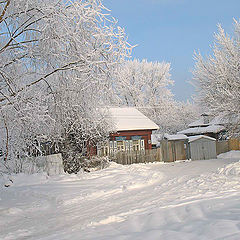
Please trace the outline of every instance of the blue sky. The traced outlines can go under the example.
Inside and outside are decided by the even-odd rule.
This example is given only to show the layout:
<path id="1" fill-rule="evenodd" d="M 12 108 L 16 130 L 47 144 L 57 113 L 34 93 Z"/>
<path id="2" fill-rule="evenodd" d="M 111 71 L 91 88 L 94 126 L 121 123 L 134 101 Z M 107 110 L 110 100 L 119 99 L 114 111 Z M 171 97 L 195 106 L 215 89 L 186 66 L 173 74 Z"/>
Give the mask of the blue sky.
<path id="1" fill-rule="evenodd" d="M 192 79 L 191 70 L 194 66 L 193 55 L 194 50 L 199 51 L 204 55 L 211 53 L 210 46 L 213 42 L 213 35 L 217 30 L 217 24 L 220 23 L 227 32 L 233 33 L 233 18 L 239 19 L 240 15 L 240 0 L 103 0 L 104 5 L 111 10 L 111 14 L 119 21 L 119 25 L 125 28 L 129 41 L 133 45 L 138 44 L 133 53 L 133 58 L 146 59 L 149 61 L 161 61 L 170 62 L 172 67 L 171 72 L 175 85 L 172 89 L 176 99 L 183 101 L 190 99 L 192 94 L 194 94 L 194 88 L 188 82 Z"/>

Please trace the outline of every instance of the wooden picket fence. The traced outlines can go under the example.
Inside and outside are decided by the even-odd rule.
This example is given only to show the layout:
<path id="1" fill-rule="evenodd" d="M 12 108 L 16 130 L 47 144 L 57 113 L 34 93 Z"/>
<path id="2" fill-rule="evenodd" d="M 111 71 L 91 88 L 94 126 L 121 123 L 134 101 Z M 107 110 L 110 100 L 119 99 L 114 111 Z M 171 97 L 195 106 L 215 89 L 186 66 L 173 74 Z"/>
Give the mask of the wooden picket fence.
<path id="1" fill-rule="evenodd" d="M 229 151 L 232 150 L 240 150 L 240 140 L 238 139 L 237 139 L 231 138 L 233 139 L 229 139 Z"/>
<path id="2" fill-rule="evenodd" d="M 114 162 L 125 165 L 137 163 L 158 162 L 163 161 L 163 155 L 162 155 L 164 151 L 161 149 L 163 146 L 160 148 L 142 151 L 137 151 L 125 152 L 120 151 L 109 157 L 114 161 Z M 240 150 L 240 139 L 228 139 L 230 140 L 218 141 L 216 143 L 216 147 L 217 155 L 223 153 L 233 150 Z"/>
<path id="3" fill-rule="evenodd" d="M 160 148 L 156 148 L 158 149 L 154 149 L 142 151 L 121 152 L 118 152 L 114 154 L 115 155 L 111 157 L 112 161 L 113 161 L 119 164 L 126 165 L 137 163 L 146 163 L 151 162 L 162 161 L 161 152 Z"/>

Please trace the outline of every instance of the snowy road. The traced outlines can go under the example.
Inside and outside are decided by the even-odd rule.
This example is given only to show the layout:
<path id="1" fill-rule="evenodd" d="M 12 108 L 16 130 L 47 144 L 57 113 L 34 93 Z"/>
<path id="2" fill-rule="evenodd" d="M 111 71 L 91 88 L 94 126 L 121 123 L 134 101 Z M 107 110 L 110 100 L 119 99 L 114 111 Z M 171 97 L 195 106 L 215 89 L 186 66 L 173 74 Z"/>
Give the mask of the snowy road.
<path id="1" fill-rule="evenodd" d="M 227 239 L 236 240 L 240 239 L 240 186 L 239 182 L 240 174 L 240 153 L 235 153 L 235 158 L 228 158 L 204 161 L 184 162 L 168 164 L 159 163 L 124 166 L 113 164 L 108 168 L 97 172 L 52 178 L 48 178 L 44 175 L 27 176 L 23 175 L 15 177 L 12 187 L 0 189 L 0 239 L 8 240 L 13 239 L 30 239 L 59 240 L 72 239 L 77 240 L 134 239 L 166 239 L 170 240 L 187 239 Z"/>

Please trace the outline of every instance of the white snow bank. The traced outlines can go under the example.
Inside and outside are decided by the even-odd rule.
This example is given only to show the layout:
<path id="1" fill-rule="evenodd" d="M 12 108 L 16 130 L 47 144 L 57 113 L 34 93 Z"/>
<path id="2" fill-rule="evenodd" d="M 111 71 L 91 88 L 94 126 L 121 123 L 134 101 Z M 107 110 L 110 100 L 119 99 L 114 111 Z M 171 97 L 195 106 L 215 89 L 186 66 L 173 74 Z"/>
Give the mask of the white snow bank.
<path id="1" fill-rule="evenodd" d="M 240 197 L 239 172 L 240 163 L 235 159 L 213 159 L 212 160 L 162 164 L 163 163 L 136 164 L 124 166 L 113 163 L 107 168 L 99 171 L 74 175 L 64 175 L 56 177 L 48 177 L 42 174 L 14 176 L 13 185 L 7 188 L 0 188 L 0 239 L 6 240 L 13 239 L 23 240 L 30 239 L 54 240 L 58 239 L 85 240 L 125 240 L 182 239 L 192 239 L 196 240 L 211 239 L 240 239 L 240 208 L 239 201 Z"/>
<path id="2" fill-rule="evenodd" d="M 240 161 L 240 151 L 237 151 L 233 150 L 225 153 L 221 153 L 223 154 L 218 155 L 218 158 L 227 159 L 235 158 L 239 158 Z"/>
<path id="3" fill-rule="evenodd" d="M 224 167 L 219 169 L 218 173 L 221 174 L 223 174 L 229 176 L 240 176 L 240 160 L 239 162 L 231 164 L 229 164 Z"/>
<path id="4" fill-rule="evenodd" d="M 34 185 L 39 184 L 43 184 L 47 182 L 49 178 L 46 173 L 38 173 L 32 174 L 18 173 L 20 174 L 16 174 L 8 175 L 4 174 L 1 178 L 0 176 L 0 189 L 1 187 L 23 186 Z"/>

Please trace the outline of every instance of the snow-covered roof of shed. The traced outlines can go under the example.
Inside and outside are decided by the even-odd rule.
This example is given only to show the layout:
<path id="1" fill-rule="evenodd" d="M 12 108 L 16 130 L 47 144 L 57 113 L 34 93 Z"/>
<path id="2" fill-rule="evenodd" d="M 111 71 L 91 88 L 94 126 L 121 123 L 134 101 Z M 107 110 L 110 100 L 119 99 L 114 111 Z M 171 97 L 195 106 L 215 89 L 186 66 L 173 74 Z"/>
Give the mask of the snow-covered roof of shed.
<path id="1" fill-rule="evenodd" d="M 212 133 L 217 133 L 225 129 L 223 126 L 217 125 L 209 125 L 211 126 L 201 127 L 195 127 L 186 129 L 178 132 L 178 134 L 195 134 Z"/>
<path id="2" fill-rule="evenodd" d="M 192 142 L 199 139 L 203 138 L 208 139 L 214 141 L 216 141 L 216 139 L 208 136 L 202 135 L 199 135 L 195 136 L 191 136 L 187 138 L 189 138 L 189 142 Z"/>
<path id="3" fill-rule="evenodd" d="M 116 131 L 137 130 L 155 130 L 159 129 L 158 125 L 156 124 L 151 120 L 135 108 L 131 107 L 116 107 L 112 108 L 109 108 L 109 114 L 112 118 L 114 123 L 115 123 L 115 127 Z"/>
<path id="4" fill-rule="evenodd" d="M 189 138 L 185 135 L 183 134 L 178 134 L 172 135 L 168 134 L 164 134 L 164 138 L 166 138 L 168 140 L 184 140 Z"/>

